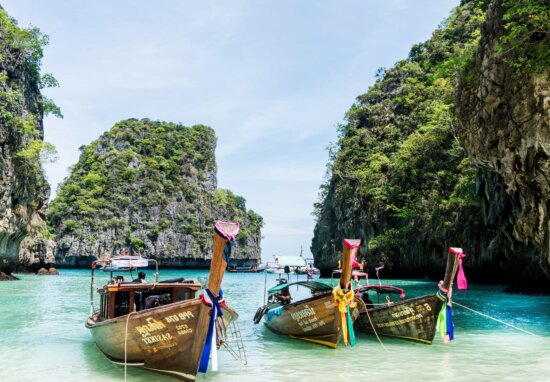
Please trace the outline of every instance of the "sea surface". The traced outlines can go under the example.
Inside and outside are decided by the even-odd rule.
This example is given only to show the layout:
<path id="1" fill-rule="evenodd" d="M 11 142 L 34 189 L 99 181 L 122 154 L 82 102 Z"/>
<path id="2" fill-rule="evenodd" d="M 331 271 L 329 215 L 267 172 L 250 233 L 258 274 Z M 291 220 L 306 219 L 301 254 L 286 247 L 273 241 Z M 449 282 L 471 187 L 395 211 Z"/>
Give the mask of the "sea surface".
<path id="1" fill-rule="evenodd" d="M 226 273 L 222 286 L 227 300 L 240 314 L 239 323 L 248 361 L 246 366 L 235 360 L 222 348 L 219 354 L 219 371 L 199 375 L 198 380 L 212 382 L 293 381 L 523 381 L 550 381 L 550 297 L 502 293 L 503 287 L 471 285 L 467 291 L 454 291 L 454 300 L 475 310 L 533 333 L 537 336 L 524 333 L 456 306 L 454 307 L 455 341 L 445 345 L 439 337 L 430 345 L 382 337 L 383 347 L 373 335 L 357 334 L 357 345 L 353 348 L 341 346 L 336 349 L 279 336 L 269 331 L 264 324 L 254 325 L 252 319 L 258 307 L 263 304 L 266 280 L 268 288 L 274 285 L 276 275 L 237 273 Z M 48 382 L 53 381 L 125 381 L 124 366 L 113 364 L 100 353 L 84 323 L 89 313 L 90 285 L 90 270 L 60 270 L 60 276 L 19 275 L 20 281 L 0 282 L 0 381 Z M 405 289 L 407 298 L 435 292 L 435 282 L 420 280 L 382 280 Z M 127 381 L 176 381 L 171 378 L 138 368 L 127 367 Z M 160 278 L 184 277 L 189 279 L 208 276 L 208 271 L 163 270 Z M 108 279 L 104 273 L 95 285 L 101 285 Z M 147 271 L 147 280 L 153 279 L 153 271 Z"/>

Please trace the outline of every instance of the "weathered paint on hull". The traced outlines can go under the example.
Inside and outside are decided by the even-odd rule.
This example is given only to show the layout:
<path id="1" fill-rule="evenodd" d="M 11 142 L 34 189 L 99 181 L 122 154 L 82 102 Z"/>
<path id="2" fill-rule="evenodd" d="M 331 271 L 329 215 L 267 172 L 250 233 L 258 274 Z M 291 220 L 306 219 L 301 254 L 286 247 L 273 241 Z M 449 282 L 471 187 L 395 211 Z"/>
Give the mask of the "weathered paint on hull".
<path id="1" fill-rule="evenodd" d="M 174 376 L 184 381 L 194 381 L 203 349 L 208 328 L 210 308 L 198 300 L 185 301 L 139 312 L 113 319 L 99 322 L 89 319 L 85 324 L 91 331 L 98 348 L 112 361 L 137 365 L 156 371 Z M 238 315 L 230 308 L 224 308 L 224 320 L 227 322 Z"/>
<path id="2" fill-rule="evenodd" d="M 363 309 L 355 325 L 357 331 L 372 333 L 373 329 L 370 322 L 371 320 L 376 332 L 379 335 L 396 337 L 431 344 L 435 336 L 437 319 L 439 313 L 443 305 L 443 301 L 434 294 L 411 299 L 376 308 Z"/>
<path id="3" fill-rule="evenodd" d="M 274 315 L 270 321 L 266 313 L 265 318 L 265 324 L 275 333 L 321 344 L 330 347 L 335 348 L 340 340 L 341 334 L 341 316 L 337 308 L 332 305 L 333 299 L 332 294 L 326 294 L 284 306 L 280 316 Z M 355 299 L 358 303 L 358 307 L 353 308 L 351 314 L 353 322 L 359 316 L 359 306 L 363 305 L 362 301 Z"/>

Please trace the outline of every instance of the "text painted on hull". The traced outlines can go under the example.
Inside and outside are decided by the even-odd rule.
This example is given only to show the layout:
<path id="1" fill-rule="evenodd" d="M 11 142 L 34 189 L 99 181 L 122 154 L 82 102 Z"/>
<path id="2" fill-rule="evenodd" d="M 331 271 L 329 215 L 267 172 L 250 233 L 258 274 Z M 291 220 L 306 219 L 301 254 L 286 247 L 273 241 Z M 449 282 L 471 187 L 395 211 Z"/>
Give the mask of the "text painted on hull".
<path id="1" fill-rule="evenodd" d="M 136 326 L 135 329 L 141 336 L 144 343 L 148 345 L 162 345 L 170 347 L 175 345 L 174 338 L 169 329 L 175 329 L 178 336 L 187 335 L 193 333 L 193 328 L 184 322 L 195 317 L 193 312 L 185 311 L 165 317 L 162 321 L 156 320 L 154 318 L 150 317 L 146 319 L 147 324 Z"/>
<path id="2" fill-rule="evenodd" d="M 426 314 L 432 310 L 429 304 L 425 303 L 424 304 L 413 306 L 415 307 L 407 307 L 401 310 L 395 312 L 390 315 L 396 319 L 391 321 L 375 324 L 379 328 L 387 328 L 405 324 L 418 320 L 422 319 Z"/>
<path id="3" fill-rule="evenodd" d="M 325 323 L 323 320 L 319 320 L 317 316 L 314 308 L 309 306 L 310 305 L 305 305 L 302 309 L 294 312 L 290 312 L 291 318 L 301 327 L 304 332 L 308 332 L 312 330 L 316 329 L 325 325 Z"/>

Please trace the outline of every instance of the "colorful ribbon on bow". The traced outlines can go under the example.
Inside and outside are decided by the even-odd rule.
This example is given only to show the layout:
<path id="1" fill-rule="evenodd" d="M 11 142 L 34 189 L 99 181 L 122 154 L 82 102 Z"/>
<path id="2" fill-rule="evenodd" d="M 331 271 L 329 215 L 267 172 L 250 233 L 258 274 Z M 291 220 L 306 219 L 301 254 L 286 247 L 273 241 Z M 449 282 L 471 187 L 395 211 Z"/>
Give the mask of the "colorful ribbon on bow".
<path id="1" fill-rule="evenodd" d="M 444 302 L 444 304 L 441 309 L 439 313 L 436 325 L 436 329 L 444 341 L 445 342 L 451 342 L 454 338 L 454 327 L 452 315 L 452 308 L 449 302 L 448 296 L 446 295 L 447 291 L 440 285 L 440 289 L 435 295 Z"/>
<path id="2" fill-rule="evenodd" d="M 350 308 L 355 308 L 356 304 L 354 296 L 354 291 L 350 288 L 349 292 L 344 292 L 339 285 L 333 289 L 333 294 L 334 300 L 333 305 L 338 307 L 338 309 L 341 314 L 341 322 L 344 342 L 347 346 L 348 342 L 348 334 L 349 336 L 349 342 L 352 347 L 356 344 L 352 320 L 351 317 Z"/>
<path id="3" fill-rule="evenodd" d="M 217 343 L 215 323 L 218 316 L 222 318 L 223 313 L 221 308 L 225 305 L 225 300 L 223 296 L 223 292 L 220 288 L 219 294 L 216 298 L 208 288 L 206 288 L 200 298 L 205 304 L 212 307 L 210 314 L 210 320 L 204 348 L 202 353 L 198 371 L 204 373 L 207 371 L 211 351 L 212 353 L 212 370 L 217 371 Z"/>
<path id="4" fill-rule="evenodd" d="M 468 284 L 465 275 L 462 264 L 462 258 L 466 256 L 464 253 L 457 254 L 458 258 L 458 265 L 459 263 L 457 278 L 457 285 L 459 290 L 462 290 L 467 289 Z"/>
<path id="5" fill-rule="evenodd" d="M 462 263 L 462 259 L 467 255 L 463 252 L 462 248 L 456 247 L 449 247 L 449 252 L 454 254 L 457 256 L 458 260 L 458 264 L 457 285 L 459 290 L 467 289 L 467 282 L 463 268 Z"/>

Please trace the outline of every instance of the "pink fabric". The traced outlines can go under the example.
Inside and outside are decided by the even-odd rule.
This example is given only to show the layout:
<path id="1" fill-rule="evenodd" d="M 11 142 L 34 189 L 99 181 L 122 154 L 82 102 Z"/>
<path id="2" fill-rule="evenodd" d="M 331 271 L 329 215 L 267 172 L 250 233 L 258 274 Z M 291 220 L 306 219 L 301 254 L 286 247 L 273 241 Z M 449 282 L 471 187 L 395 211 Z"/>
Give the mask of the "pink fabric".
<path id="1" fill-rule="evenodd" d="M 222 221 L 217 221 L 215 225 L 216 229 L 227 239 L 232 240 L 238 235 L 239 231 L 239 223 L 234 223 Z M 224 224 L 230 223 L 236 226 L 236 229 L 232 232 L 228 232 L 223 229 L 223 224 L 226 223 Z"/>
<path id="2" fill-rule="evenodd" d="M 462 258 L 466 255 L 462 253 L 458 253 L 459 268 L 457 276 L 457 285 L 459 290 L 466 289 L 467 289 L 467 282 L 464 271 L 462 265 Z"/>
<path id="3" fill-rule="evenodd" d="M 355 264 L 358 264 L 356 260 L 357 253 L 358 251 L 358 247 L 354 247 L 351 251 L 350 258 L 351 256 L 351 262 L 352 268 L 356 266 Z"/>
<path id="4" fill-rule="evenodd" d="M 357 248 L 359 247 L 354 247 L 351 253 L 351 262 L 352 268 L 356 268 L 361 267 L 362 264 L 357 261 L 357 255 L 358 251 Z"/>
<path id="5" fill-rule="evenodd" d="M 344 239 L 344 246 L 345 246 L 351 249 L 355 248 L 359 248 L 361 241 L 360 239 Z"/>

